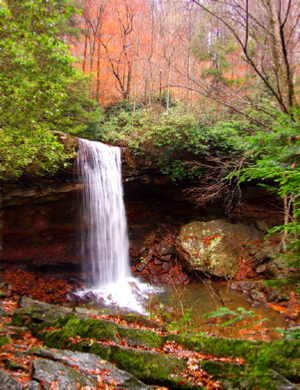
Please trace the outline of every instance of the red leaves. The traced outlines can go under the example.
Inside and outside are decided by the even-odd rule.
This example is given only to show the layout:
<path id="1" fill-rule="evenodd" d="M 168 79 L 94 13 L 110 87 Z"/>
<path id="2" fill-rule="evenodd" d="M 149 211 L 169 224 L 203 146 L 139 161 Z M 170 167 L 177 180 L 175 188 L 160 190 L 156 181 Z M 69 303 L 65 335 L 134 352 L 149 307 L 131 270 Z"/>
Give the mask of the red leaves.
<path id="1" fill-rule="evenodd" d="M 202 242 L 207 246 L 210 245 L 213 240 L 218 237 L 221 237 L 221 235 L 219 234 L 215 235 L 213 235 L 209 237 L 206 237 L 202 238 Z"/>
<path id="2" fill-rule="evenodd" d="M 30 332 L 17 332 L 23 338 L 19 339 L 12 337 L 13 345 L 5 345 L 0 347 L 0 369 L 3 369 L 25 386 L 22 387 L 26 388 L 26 384 L 32 379 L 31 374 L 31 366 L 32 362 L 36 357 L 28 355 L 24 356 L 21 354 L 16 355 L 15 352 L 20 352 L 24 353 L 28 349 L 35 345 L 42 345 L 43 343 L 39 341 L 30 334 Z M 15 369 L 11 369 L 6 366 L 6 362 L 13 361 L 21 368 Z M 15 333 L 14 328 L 8 327 L 10 330 L 9 334 L 13 335 Z"/>
<path id="3" fill-rule="evenodd" d="M 60 390 L 60 387 L 57 380 L 56 380 L 50 384 L 50 390 Z"/>
<path id="4" fill-rule="evenodd" d="M 147 327 L 137 322 L 138 321 L 130 322 L 126 321 L 122 319 L 122 316 L 106 315 L 91 315 L 90 317 L 93 319 L 103 320 L 108 321 L 131 328 L 135 329 L 139 329 L 148 330 L 156 333 L 163 336 L 167 333 L 166 331 L 162 331 L 156 328 L 152 327 Z M 151 321 L 155 322 L 154 321 L 160 326 L 162 325 L 162 320 L 156 317 Z"/>
<path id="5" fill-rule="evenodd" d="M 202 386 L 200 387 L 206 386 L 206 389 L 221 389 L 219 381 L 215 382 L 212 378 L 214 378 L 201 368 L 196 359 L 192 358 L 189 358 L 187 363 L 187 367 L 183 374 L 182 373 L 182 377 L 186 379 L 185 384 L 189 382 L 194 386 Z"/>
<path id="6" fill-rule="evenodd" d="M 34 273 L 23 270 L 9 269 L 3 273 L 2 277 L 5 282 L 11 285 L 11 296 L 15 294 L 25 296 L 55 304 L 62 304 L 68 302 L 66 295 L 73 287 L 63 280 L 46 276 L 38 276 Z"/>

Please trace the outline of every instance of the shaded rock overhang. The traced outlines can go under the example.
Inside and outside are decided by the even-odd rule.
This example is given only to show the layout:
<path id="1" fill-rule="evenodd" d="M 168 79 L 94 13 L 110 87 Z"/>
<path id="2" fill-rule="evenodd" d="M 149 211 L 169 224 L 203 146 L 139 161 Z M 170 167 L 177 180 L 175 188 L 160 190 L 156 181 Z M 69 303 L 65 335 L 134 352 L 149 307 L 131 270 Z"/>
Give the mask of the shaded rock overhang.
<path id="1" fill-rule="evenodd" d="M 18 181 L 7 183 L 2 183 L 2 195 L 0 209 L 1 242 L 2 246 L 0 259 L 6 263 L 17 262 L 24 263 L 28 262 L 53 261 L 78 263 L 81 261 L 80 234 L 82 223 L 80 216 L 80 198 L 82 185 L 74 173 L 75 163 L 69 169 L 58 172 L 55 176 L 42 178 L 23 178 Z M 148 160 L 141 158 L 134 158 L 129 148 L 122 147 L 122 178 L 124 190 L 124 197 L 128 223 L 131 257 L 138 257 L 144 245 L 145 236 L 152 230 L 170 231 L 174 234 L 181 225 L 194 221 L 214 220 L 218 218 L 229 219 L 219 202 L 207 204 L 205 208 L 199 208 L 193 203 L 189 202 L 185 190 L 198 184 L 194 181 L 183 181 L 177 184 L 172 182 L 169 176 L 162 174 L 156 160 Z M 278 206 L 278 201 L 262 188 L 251 184 L 242 186 L 243 197 L 245 201 L 242 212 L 231 217 L 232 221 L 253 225 L 263 230 L 282 223 L 282 213 Z M 67 148 L 78 148 L 78 138 L 59 132 L 53 132 Z"/>

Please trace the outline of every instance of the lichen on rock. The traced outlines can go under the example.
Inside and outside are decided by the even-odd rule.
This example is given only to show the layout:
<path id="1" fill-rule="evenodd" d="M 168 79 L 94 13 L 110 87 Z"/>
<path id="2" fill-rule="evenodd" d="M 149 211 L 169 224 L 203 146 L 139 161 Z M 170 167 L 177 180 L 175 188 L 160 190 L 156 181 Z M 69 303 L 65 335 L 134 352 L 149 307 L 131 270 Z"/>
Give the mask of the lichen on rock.
<path id="1" fill-rule="evenodd" d="M 243 258 L 244 259 L 251 257 L 260 261 L 270 256 L 270 248 L 267 241 L 263 241 L 264 237 L 264 233 L 250 226 L 246 226 L 239 223 L 235 224 L 227 222 L 223 220 L 215 220 L 207 222 L 199 221 L 192 222 L 182 227 L 177 236 L 180 243 L 176 248 L 177 254 L 188 271 L 201 271 L 210 275 L 232 279 L 235 275 L 238 269 L 238 261 Z"/>

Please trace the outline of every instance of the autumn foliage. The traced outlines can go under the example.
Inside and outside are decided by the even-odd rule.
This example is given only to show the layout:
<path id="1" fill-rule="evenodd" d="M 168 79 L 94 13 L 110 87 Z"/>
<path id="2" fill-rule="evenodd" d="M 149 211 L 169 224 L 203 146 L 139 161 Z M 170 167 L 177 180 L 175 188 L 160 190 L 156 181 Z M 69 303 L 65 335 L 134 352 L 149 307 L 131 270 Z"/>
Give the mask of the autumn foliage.
<path id="1" fill-rule="evenodd" d="M 208 69 L 213 68 L 217 69 L 218 65 L 210 53 L 205 57 L 198 56 L 197 51 L 206 39 L 199 43 L 199 36 L 204 33 L 198 28 L 202 18 L 200 9 L 192 4 L 161 2 L 161 5 L 145 0 L 136 1 L 120 0 L 107 1 L 103 0 L 83 0 L 82 5 L 82 14 L 76 18 L 82 32 L 80 39 L 71 45 L 71 51 L 80 61 L 75 65 L 86 74 L 91 75 L 94 81 L 92 96 L 106 105 L 109 101 L 139 97 L 150 103 L 154 100 L 162 101 L 166 96 L 168 106 L 171 95 L 177 99 L 192 101 L 198 98 L 198 88 L 197 81 L 202 74 L 206 74 L 209 80 L 215 78 L 214 72 L 207 73 Z M 230 70 L 224 65 L 224 77 L 230 80 L 246 76 L 246 65 L 241 63 L 239 49 L 233 45 L 226 56 L 226 61 L 235 67 Z M 221 35 L 225 34 L 221 27 L 217 26 Z M 217 36 L 212 38 L 212 45 L 217 40 Z M 209 43 L 204 49 L 209 52 Z M 228 43 L 228 39 L 224 38 L 223 43 Z"/>

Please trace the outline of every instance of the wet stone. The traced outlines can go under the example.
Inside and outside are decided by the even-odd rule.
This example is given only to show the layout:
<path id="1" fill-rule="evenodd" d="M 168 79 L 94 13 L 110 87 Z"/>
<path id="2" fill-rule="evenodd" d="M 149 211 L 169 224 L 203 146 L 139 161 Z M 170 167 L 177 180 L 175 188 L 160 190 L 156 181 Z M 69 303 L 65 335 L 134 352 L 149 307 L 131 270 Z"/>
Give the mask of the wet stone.
<path id="1" fill-rule="evenodd" d="M 32 380 L 32 382 L 31 380 L 26 388 L 26 390 L 41 390 L 41 386 L 40 386 L 39 382 Z"/>
<path id="2" fill-rule="evenodd" d="M 84 295 L 84 297 L 86 300 L 95 301 L 97 300 L 97 296 L 92 292 L 91 291 L 89 292 L 88 293 Z"/>
<path id="3" fill-rule="evenodd" d="M 238 281 L 231 283 L 230 288 L 233 290 L 237 290 L 245 292 L 248 292 L 255 287 L 255 284 L 251 281 Z"/>
<path id="4" fill-rule="evenodd" d="M 255 301 L 253 301 L 249 300 L 251 304 L 251 307 L 256 308 L 260 307 L 261 305 L 259 302 Z"/>
<path id="5" fill-rule="evenodd" d="M 43 381 L 45 389 L 50 390 L 51 388 L 51 384 L 56 380 L 59 388 L 66 389 L 69 387 L 75 389 L 78 383 L 82 386 L 90 386 L 94 387 L 97 385 L 97 381 L 88 379 L 80 373 L 79 373 L 72 368 L 64 365 L 58 362 L 53 362 L 52 360 L 44 359 L 36 359 L 33 363 L 34 374 L 33 376 L 35 380 Z"/>
<path id="6" fill-rule="evenodd" d="M 68 300 L 69 301 L 75 303 L 83 303 L 86 301 L 72 292 L 71 292 L 67 294 L 66 297 Z"/>
<path id="7" fill-rule="evenodd" d="M 162 269 L 167 272 L 171 269 L 171 265 L 169 263 L 165 263 L 162 265 Z"/>
<path id="8" fill-rule="evenodd" d="M 49 304 L 45 302 L 42 302 L 27 298 L 22 298 L 20 305 L 22 309 L 16 310 L 21 314 L 31 314 L 32 318 L 40 320 L 44 322 L 51 322 L 66 315 L 71 313 L 73 309 L 65 308 Z"/>
<path id="9" fill-rule="evenodd" d="M 82 386 L 85 382 L 89 386 L 93 386 L 97 389 L 97 375 L 101 375 L 105 383 L 112 385 L 118 384 L 116 388 L 120 389 L 143 390 L 149 389 L 149 387 L 127 372 L 119 369 L 110 363 L 93 354 L 87 353 L 75 352 L 66 350 L 62 351 L 58 351 L 41 348 L 34 349 L 31 351 L 36 355 L 45 358 L 44 362 L 51 362 L 50 366 L 56 370 L 57 368 L 62 370 L 64 374 L 61 378 L 58 376 L 56 379 L 59 383 L 61 389 L 67 389 L 67 382 L 73 383 L 73 380 L 77 380 Z M 50 371 L 51 378 L 47 372 L 40 372 L 38 376 L 45 376 L 47 383 L 53 378 L 53 373 L 57 374 L 56 371 Z M 41 359 L 37 359 L 39 368 L 43 370 L 45 366 Z M 75 382 L 75 388 L 70 384 L 72 390 L 78 388 Z M 35 377 L 37 377 L 37 371 L 35 371 Z M 76 371 L 72 369 L 76 367 Z M 74 377 L 74 371 L 76 374 Z"/>
<path id="10" fill-rule="evenodd" d="M 256 290 L 251 290 L 249 293 L 249 297 L 253 300 L 258 302 L 263 305 L 268 306 L 268 304 L 264 295 L 260 292 Z"/>
<path id="11" fill-rule="evenodd" d="M 255 271 L 260 274 L 261 273 L 263 273 L 267 270 L 268 264 L 260 264 L 260 265 L 256 267 Z"/>
<path id="12" fill-rule="evenodd" d="M 140 264 L 136 269 L 136 271 L 141 272 L 146 268 L 146 264 L 144 263 L 140 263 Z"/>
<path id="13" fill-rule="evenodd" d="M 153 250 L 149 250 L 147 255 L 144 260 L 147 265 L 152 259 Z"/>
<path id="14" fill-rule="evenodd" d="M 136 269 L 136 271 L 141 272 L 146 268 L 146 264 L 144 263 L 140 263 L 140 264 Z"/>
<path id="15" fill-rule="evenodd" d="M 173 244 L 170 244 L 168 239 L 163 239 L 157 247 L 157 253 L 161 256 L 167 255 L 169 254 L 173 254 L 175 253 L 175 249 Z"/>
<path id="16" fill-rule="evenodd" d="M 267 301 L 270 302 L 275 302 L 277 301 L 279 296 L 278 292 L 272 289 L 270 289 L 267 293 Z"/>
<path id="17" fill-rule="evenodd" d="M 3 390 L 22 390 L 23 386 L 14 378 L 5 371 L 4 370 L 0 370 L 0 389 Z"/>

